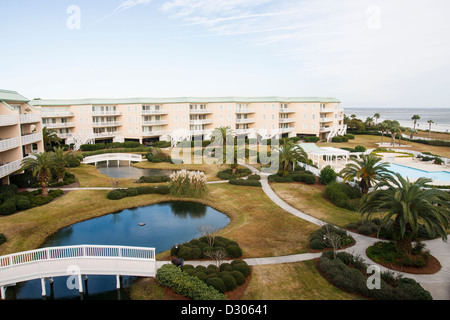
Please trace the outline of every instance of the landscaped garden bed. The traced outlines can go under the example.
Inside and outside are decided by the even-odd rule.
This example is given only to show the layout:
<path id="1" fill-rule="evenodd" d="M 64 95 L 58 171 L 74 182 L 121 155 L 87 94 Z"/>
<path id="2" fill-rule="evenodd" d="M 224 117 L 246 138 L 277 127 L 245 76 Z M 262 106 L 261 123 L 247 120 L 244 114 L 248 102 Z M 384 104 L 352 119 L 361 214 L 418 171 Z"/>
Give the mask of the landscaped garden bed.
<path id="1" fill-rule="evenodd" d="M 325 225 L 315 231 L 310 237 L 310 252 L 318 252 L 337 249 L 343 249 L 351 246 L 355 244 L 355 240 L 344 230 L 331 225 Z"/>

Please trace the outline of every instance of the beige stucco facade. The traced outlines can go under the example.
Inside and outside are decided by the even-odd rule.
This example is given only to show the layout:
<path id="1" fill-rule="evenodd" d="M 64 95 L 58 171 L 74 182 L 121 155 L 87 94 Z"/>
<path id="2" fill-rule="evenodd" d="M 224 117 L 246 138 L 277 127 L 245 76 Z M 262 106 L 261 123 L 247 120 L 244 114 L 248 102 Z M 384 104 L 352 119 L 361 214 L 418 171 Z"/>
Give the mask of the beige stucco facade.
<path id="1" fill-rule="evenodd" d="M 44 150 L 42 138 L 42 126 L 40 109 L 28 104 L 29 100 L 14 91 L 0 90 L 0 177 L 2 184 L 8 184 L 10 175 L 16 172 L 20 169 L 22 159 L 27 156 L 35 152 L 41 152 Z"/>
<path id="2" fill-rule="evenodd" d="M 213 129 L 222 126 L 229 126 L 236 134 L 264 138 L 303 136 L 317 136 L 324 139 L 343 133 L 345 128 L 343 119 L 344 115 L 340 101 L 334 98 L 289 98 L 277 97 L 239 98 L 167 98 L 157 99 L 153 98 L 119 99 L 52 100 L 33 100 L 32 104 L 42 110 L 43 126 L 57 130 L 58 134 L 67 143 L 81 144 L 102 141 L 122 142 L 128 140 L 138 141 L 142 143 L 158 140 L 172 140 L 190 138 L 201 135 L 207 140 Z"/>

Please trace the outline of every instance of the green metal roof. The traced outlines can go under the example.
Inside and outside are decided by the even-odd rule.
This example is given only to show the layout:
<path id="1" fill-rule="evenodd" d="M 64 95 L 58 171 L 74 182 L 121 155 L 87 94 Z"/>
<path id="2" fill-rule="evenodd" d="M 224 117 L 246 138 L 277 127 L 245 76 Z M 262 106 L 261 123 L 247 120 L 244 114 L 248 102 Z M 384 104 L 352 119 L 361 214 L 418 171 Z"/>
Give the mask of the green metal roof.
<path id="1" fill-rule="evenodd" d="M 19 92 L 8 90 L 4 90 L 0 89 L 0 101 L 19 102 L 28 102 L 31 100 L 27 98 L 18 93 Z"/>
<path id="2" fill-rule="evenodd" d="M 305 102 L 309 103 L 313 102 L 322 103 L 341 103 L 338 99 L 330 97 L 181 97 L 177 98 L 132 98 L 110 99 L 76 99 L 56 100 L 36 99 L 29 102 L 36 106 L 49 106 L 72 105 L 107 105 L 130 104 L 168 104 L 191 103 L 250 103 L 277 102 L 281 103 L 300 102 Z"/>

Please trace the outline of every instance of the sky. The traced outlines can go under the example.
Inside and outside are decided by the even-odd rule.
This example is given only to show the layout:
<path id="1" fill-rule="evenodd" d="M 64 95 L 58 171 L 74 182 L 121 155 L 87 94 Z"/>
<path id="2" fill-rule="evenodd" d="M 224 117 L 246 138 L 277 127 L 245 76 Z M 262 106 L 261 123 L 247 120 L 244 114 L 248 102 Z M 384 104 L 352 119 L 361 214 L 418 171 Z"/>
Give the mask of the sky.
<path id="1" fill-rule="evenodd" d="M 15 90 L 29 98 L 56 99 L 86 98 L 270 96 L 304 97 L 318 96 L 339 98 L 344 108 L 373 107 L 450 107 L 450 1 L 446 0 L 250 0 L 57 0 L 0 0 L 0 35 L 3 45 L 0 51 L 0 89 Z"/>

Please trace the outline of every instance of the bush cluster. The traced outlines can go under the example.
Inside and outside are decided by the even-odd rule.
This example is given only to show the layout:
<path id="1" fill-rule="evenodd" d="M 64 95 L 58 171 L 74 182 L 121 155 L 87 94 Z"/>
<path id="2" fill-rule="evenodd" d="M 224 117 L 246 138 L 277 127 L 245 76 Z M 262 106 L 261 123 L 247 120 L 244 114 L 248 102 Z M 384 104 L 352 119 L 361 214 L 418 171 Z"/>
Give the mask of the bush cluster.
<path id="1" fill-rule="evenodd" d="M 84 144 L 80 146 L 80 150 L 83 151 L 94 151 L 106 149 L 114 149 L 123 148 L 127 149 L 136 148 L 143 147 L 141 146 L 143 145 L 138 142 L 132 141 L 128 141 L 124 142 L 120 142 L 106 143 L 108 144 L 103 143 L 91 144 Z"/>
<path id="2" fill-rule="evenodd" d="M 237 259 L 227 263 L 223 263 L 218 267 L 212 264 L 206 267 L 204 266 L 199 266 L 195 267 L 191 265 L 183 265 L 182 270 L 192 276 L 196 277 L 209 286 L 214 288 L 221 293 L 234 290 L 238 286 L 243 284 L 247 276 L 251 274 L 251 269 L 245 261 Z"/>
<path id="3" fill-rule="evenodd" d="M 418 242 L 413 249 L 411 254 L 405 254 L 398 250 L 394 242 L 378 242 L 366 249 L 368 257 L 376 262 L 383 263 L 387 263 L 396 265 L 404 267 L 414 267 L 418 268 L 425 267 L 428 263 L 430 253 L 428 250 L 424 250 L 425 247 L 422 243 Z"/>
<path id="4" fill-rule="evenodd" d="M 367 274 L 367 266 L 362 259 L 344 252 L 339 252 L 335 260 L 332 252 L 324 252 L 319 261 L 319 268 L 334 285 L 348 292 L 358 294 L 376 300 L 432 300 L 431 294 L 422 287 L 419 283 L 412 279 L 408 278 L 394 278 L 389 272 L 383 272 L 380 279 L 381 285 L 380 289 L 376 289 L 370 290 L 367 286 L 367 278 L 372 274 Z"/>
<path id="5" fill-rule="evenodd" d="M 141 176 L 138 181 L 138 183 L 159 183 L 166 182 L 170 181 L 170 177 L 166 175 L 156 175 L 154 176 Z"/>
<path id="6" fill-rule="evenodd" d="M 315 143 L 313 142 L 317 142 L 321 139 L 319 137 L 313 136 L 306 136 L 302 139 L 306 142 Z"/>
<path id="7" fill-rule="evenodd" d="M 357 187 L 353 187 L 348 184 L 344 183 L 339 183 L 335 182 L 328 185 L 325 189 L 324 193 L 325 197 L 331 201 L 335 205 L 338 207 L 343 208 L 354 211 L 358 210 L 360 201 L 360 199 L 362 196 L 360 189 Z"/>
<path id="8" fill-rule="evenodd" d="M 166 162 L 171 163 L 172 161 L 171 157 L 170 156 L 166 154 L 161 152 L 154 156 L 152 152 L 150 152 L 146 154 L 146 159 L 150 162 L 157 163 Z"/>
<path id="9" fill-rule="evenodd" d="M 276 174 L 268 176 L 268 181 L 271 182 L 285 183 L 296 182 L 302 182 L 308 184 L 314 184 L 316 181 L 316 177 L 309 171 L 307 171 L 302 168 L 303 170 L 300 171 L 296 170 L 283 177 L 280 172 Z"/>
<path id="10" fill-rule="evenodd" d="M 238 258 L 242 256 L 242 250 L 237 242 L 228 239 L 220 236 L 216 236 L 214 241 L 213 246 L 209 246 L 207 238 L 203 237 L 199 238 L 178 246 L 178 252 L 174 245 L 171 249 L 171 255 L 176 256 L 181 259 L 189 260 L 192 259 L 199 259 L 208 258 L 207 253 L 213 251 L 221 250 L 225 251 L 230 258 Z"/>
<path id="11" fill-rule="evenodd" d="M 152 147 L 159 148 L 167 148 L 171 147 L 171 142 L 169 141 L 157 141 L 155 142 L 151 143 Z"/>
<path id="12" fill-rule="evenodd" d="M 320 174 L 318 179 L 322 184 L 327 185 L 333 182 L 335 182 L 337 175 L 335 171 L 333 170 L 331 166 L 327 165 L 320 171 Z"/>
<path id="13" fill-rule="evenodd" d="M 232 169 L 228 169 L 221 171 L 220 170 L 217 174 L 217 177 L 223 180 L 237 179 L 238 178 L 250 175 L 252 174 L 252 171 L 250 169 L 246 168 L 237 168 L 234 174 L 232 173 Z"/>
<path id="14" fill-rule="evenodd" d="M 333 142 L 337 143 L 348 142 L 349 138 L 348 136 L 343 136 L 339 135 L 334 137 L 330 140 Z"/>
<path id="15" fill-rule="evenodd" d="M 150 186 L 138 187 L 122 189 L 116 189 L 112 190 L 107 194 L 107 198 L 110 200 L 118 200 L 126 197 L 130 197 L 145 194 L 169 194 L 170 192 L 169 187 L 165 185 L 160 185 L 158 186 Z"/>
<path id="16" fill-rule="evenodd" d="M 196 141 L 194 140 L 191 140 L 187 141 L 183 141 L 179 143 L 178 143 L 177 147 L 182 148 L 194 148 L 196 143 Z M 201 145 L 202 147 L 206 147 L 210 145 L 211 144 L 211 140 L 201 140 Z"/>
<path id="17" fill-rule="evenodd" d="M 195 300 L 226 300 L 225 296 L 213 287 L 208 285 L 197 277 L 189 275 L 189 273 L 182 271 L 182 269 L 171 264 L 165 264 L 157 270 L 156 277 L 157 282 L 161 285 L 170 288 L 176 293 Z"/>
<path id="18" fill-rule="evenodd" d="M 331 248 L 331 244 L 327 241 L 324 241 L 324 238 L 327 233 L 327 226 L 323 226 L 314 232 L 310 235 L 310 248 L 316 250 L 322 250 L 326 248 Z M 354 243 L 354 238 L 348 235 L 346 231 L 335 227 L 331 225 L 327 225 L 331 234 L 337 234 L 340 238 L 340 244 L 339 248 L 345 247 Z"/>
<path id="19" fill-rule="evenodd" d="M 236 185 L 246 186 L 261 187 L 261 182 L 257 180 L 253 179 L 237 179 L 233 178 L 229 180 L 229 184 Z"/>
<path id="20" fill-rule="evenodd" d="M 2 233 L 0 233 L 0 245 L 6 242 L 7 240 L 6 236 Z"/>
<path id="21" fill-rule="evenodd" d="M 0 215 L 10 215 L 16 212 L 26 210 L 35 207 L 44 205 L 50 202 L 54 199 L 64 194 L 62 190 L 53 190 L 49 191 L 48 195 L 42 198 L 41 194 L 42 190 L 38 190 L 30 192 L 26 191 L 17 193 L 17 186 L 13 185 L 4 186 L 0 187 Z"/>

